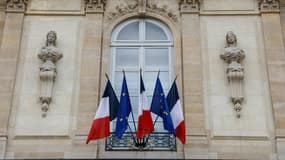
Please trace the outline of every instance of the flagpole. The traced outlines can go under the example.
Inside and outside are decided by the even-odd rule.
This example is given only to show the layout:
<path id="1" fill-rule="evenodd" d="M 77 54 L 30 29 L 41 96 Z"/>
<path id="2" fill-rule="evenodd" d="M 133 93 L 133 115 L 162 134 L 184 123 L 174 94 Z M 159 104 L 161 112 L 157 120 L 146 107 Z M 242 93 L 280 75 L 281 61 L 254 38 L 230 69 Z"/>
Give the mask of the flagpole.
<path id="1" fill-rule="evenodd" d="M 155 125 L 159 117 L 158 115 L 157 115 L 153 125 L 155 128 Z M 159 78 L 160 73 L 160 69 L 158 72 L 157 78 Z"/>
<path id="2" fill-rule="evenodd" d="M 158 115 L 157 115 L 153 125 L 154 125 L 155 128 L 155 125 L 159 117 Z M 175 82 L 178 76 L 177 74 L 173 82 Z M 159 69 L 158 73 L 158 77 L 159 77 L 160 71 Z"/>
<path id="3" fill-rule="evenodd" d="M 158 115 L 157 115 L 153 125 L 154 129 L 155 127 L 155 125 L 159 117 Z M 147 143 L 150 136 L 148 134 L 147 140 L 146 138 L 146 143 Z M 157 78 L 158 78 L 160 74 L 160 69 L 158 72 Z"/>
<path id="4" fill-rule="evenodd" d="M 105 75 L 108 81 L 109 79 L 110 81 L 108 74 L 106 72 Z"/>
<path id="5" fill-rule="evenodd" d="M 177 80 L 178 76 L 177 74 L 173 82 L 175 82 Z"/>
<path id="6" fill-rule="evenodd" d="M 136 129 L 135 120 L 134 120 L 133 110 L 131 109 L 132 120 L 133 120 L 134 128 L 135 129 L 135 132 L 138 130 Z M 122 71 L 123 71 L 123 74 L 125 78 L 125 72 L 124 69 Z M 132 133 L 134 132 L 131 131 Z M 129 124 L 128 124 L 129 125 Z M 129 127 L 130 127 L 130 126 Z"/>
<path id="7" fill-rule="evenodd" d="M 132 134 L 133 132 L 128 122 L 128 126 L 130 130 L 132 136 L 135 144 L 136 144 L 136 139 L 134 135 Z"/>

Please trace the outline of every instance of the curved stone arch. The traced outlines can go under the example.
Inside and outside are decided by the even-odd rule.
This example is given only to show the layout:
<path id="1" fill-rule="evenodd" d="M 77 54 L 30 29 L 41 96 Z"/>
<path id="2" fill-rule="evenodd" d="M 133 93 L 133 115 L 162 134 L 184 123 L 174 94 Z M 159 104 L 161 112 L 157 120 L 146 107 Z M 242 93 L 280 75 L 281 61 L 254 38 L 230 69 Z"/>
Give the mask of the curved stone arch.
<path id="1" fill-rule="evenodd" d="M 109 70 L 110 58 L 109 58 L 111 50 L 110 49 L 112 34 L 113 30 L 119 25 L 122 23 L 131 19 L 140 18 L 151 19 L 159 21 L 167 26 L 170 31 L 172 35 L 173 41 L 173 55 L 174 61 L 173 59 L 174 73 L 179 76 L 178 77 L 176 81 L 181 92 L 182 90 L 182 60 L 181 39 L 181 34 L 179 24 L 177 24 L 177 22 L 172 21 L 171 18 L 166 17 L 162 15 L 151 12 L 147 12 L 144 14 L 134 13 L 130 13 L 122 16 L 112 21 L 106 21 L 106 19 L 103 23 L 103 39 L 102 52 L 101 59 L 102 57 L 101 76 L 101 85 L 100 93 L 101 91 L 102 93 L 104 85 L 105 79 L 104 73 L 109 73 Z M 180 94 L 182 95 L 182 91 Z"/>
<path id="2" fill-rule="evenodd" d="M 111 21 L 105 20 L 103 26 L 104 24 L 104 33 L 106 33 L 103 38 L 110 37 L 111 37 L 112 32 L 116 26 L 117 26 L 123 22 L 128 20 L 130 19 L 139 18 L 152 19 L 157 20 L 161 22 L 167 26 L 171 32 L 173 37 L 173 40 L 176 41 L 174 37 L 177 35 L 180 39 L 180 28 L 178 23 L 173 21 L 171 18 L 167 17 L 166 16 L 151 12 L 147 12 L 144 14 L 134 13 L 130 13 L 122 16 L 116 19 Z"/>
<path id="3" fill-rule="evenodd" d="M 105 73 L 109 74 L 110 68 L 111 43 L 112 33 L 115 28 L 126 21 L 133 19 L 140 18 L 151 19 L 159 21 L 168 27 L 169 30 L 172 35 L 173 47 L 173 67 L 174 74 L 178 76 L 176 80 L 178 89 L 180 92 L 180 98 L 184 111 L 183 94 L 184 96 L 183 83 L 183 71 L 182 66 L 183 68 L 182 59 L 182 50 L 181 31 L 178 23 L 171 20 L 171 18 L 166 17 L 162 15 L 151 12 L 147 12 L 143 15 L 136 12 L 137 13 L 129 13 L 111 21 L 109 21 L 105 19 L 103 22 L 103 28 L 101 60 L 101 64 L 100 81 L 100 96 L 104 90 L 106 80 Z M 179 152 L 183 150 L 183 146 L 181 145 L 177 145 L 177 152 Z M 105 146 L 105 145 L 100 145 L 97 147 L 101 147 L 103 151 Z M 106 153 L 101 153 L 104 154 L 108 154 Z"/>

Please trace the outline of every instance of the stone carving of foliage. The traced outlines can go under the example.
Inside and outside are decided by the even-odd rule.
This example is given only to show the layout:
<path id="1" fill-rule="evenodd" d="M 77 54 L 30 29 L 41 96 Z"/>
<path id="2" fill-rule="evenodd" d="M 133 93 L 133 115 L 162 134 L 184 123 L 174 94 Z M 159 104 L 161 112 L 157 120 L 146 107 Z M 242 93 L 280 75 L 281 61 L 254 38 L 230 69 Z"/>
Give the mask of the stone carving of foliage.
<path id="1" fill-rule="evenodd" d="M 180 0 L 180 10 L 183 12 L 199 12 L 200 8 L 199 9 L 200 5 L 200 0 Z"/>
<path id="2" fill-rule="evenodd" d="M 26 8 L 28 1 L 29 0 L 6 0 L 7 7 L 6 5 L 7 10 L 15 10 L 24 11 Z"/>
<path id="3" fill-rule="evenodd" d="M 115 9 L 115 11 L 111 12 L 110 11 L 107 15 L 107 19 L 110 20 L 115 19 L 119 17 L 123 16 L 127 14 L 139 12 L 138 6 L 139 7 L 138 1 L 134 2 L 136 3 L 130 3 L 126 5 L 121 4 L 116 6 Z M 170 10 L 167 5 L 159 6 L 155 3 L 146 3 L 146 12 L 150 12 L 155 13 L 168 17 L 174 21 L 175 22 L 179 21 L 178 20 L 178 16 L 171 11 Z"/>
<path id="4" fill-rule="evenodd" d="M 85 4 L 85 10 L 88 12 L 103 12 L 104 10 L 104 6 L 105 8 L 106 2 L 108 0 L 84 0 Z"/>
<path id="5" fill-rule="evenodd" d="M 271 12 L 269 11 L 279 11 L 279 0 L 258 0 L 259 6 L 259 8 L 260 10 L 265 12 L 267 11 Z"/>

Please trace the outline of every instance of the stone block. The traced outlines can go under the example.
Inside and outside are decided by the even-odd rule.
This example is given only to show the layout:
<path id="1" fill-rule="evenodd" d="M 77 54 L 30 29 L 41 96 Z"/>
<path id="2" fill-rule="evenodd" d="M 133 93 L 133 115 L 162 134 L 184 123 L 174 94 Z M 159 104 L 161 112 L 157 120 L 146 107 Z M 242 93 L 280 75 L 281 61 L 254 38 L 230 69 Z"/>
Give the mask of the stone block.
<path id="1" fill-rule="evenodd" d="M 64 158 L 64 153 L 62 152 L 17 152 L 15 153 L 14 154 L 14 158 L 19 159 L 17 158 L 26 159 L 31 159 L 35 158 L 40 159 L 57 159 Z"/>
<path id="2" fill-rule="evenodd" d="M 99 79 L 99 65 L 97 64 L 100 64 L 100 54 L 96 54 L 90 55 L 85 53 L 87 52 L 84 52 L 83 56 L 81 62 L 82 60 L 81 69 L 81 73 L 80 73 L 82 78 L 86 78 L 87 77 L 92 78 L 90 77 Z M 91 51 L 94 53 L 98 53 L 99 52 L 95 50 Z M 95 82 L 99 83 L 98 82 L 100 81 L 95 81 L 94 80 L 94 84 L 96 84 Z M 91 69 L 92 68 L 94 69 Z"/>
<path id="3" fill-rule="evenodd" d="M 81 9 L 81 0 L 33 0 L 31 1 L 30 10 L 35 11 L 80 11 Z"/>
<path id="4" fill-rule="evenodd" d="M 255 10 L 257 6 L 256 6 L 255 2 L 257 1 L 253 0 L 241 0 L 237 2 L 238 1 L 232 0 L 206 0 L 204 1 L 203 2 L 203 10 L 206 11 L 242 11 Z"/>

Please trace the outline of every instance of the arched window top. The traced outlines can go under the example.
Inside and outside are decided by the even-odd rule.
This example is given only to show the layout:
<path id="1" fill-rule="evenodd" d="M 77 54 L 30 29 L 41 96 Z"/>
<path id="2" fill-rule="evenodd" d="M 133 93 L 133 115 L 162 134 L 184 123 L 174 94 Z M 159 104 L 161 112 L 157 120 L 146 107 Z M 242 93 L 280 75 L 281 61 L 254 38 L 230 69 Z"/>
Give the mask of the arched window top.
<path id="1" fill-rule="evenodd" d="M 120 24 L 113 30 L 111 39 L 110 56 L 110 79 L 114 87 L 117 97 L 120 97 L 123 79 L 123 69 L 126 76 L 126 80 L 128 85 L 128 89 L 133 112 L 134 120 L 129 116 L 128 122 L 130 127 L 126 132 L 132 132 L 136 130 L 137 122 L 139 113 L 138 109 L 140 105 L 140 76 L 141 74 L 144 80 L 145 94 L 148 100 L 148 104 L 151 104 L 157 76 L 159 71 L 160 78 L 165 94 L 168 92 L 174 75 L 173 54 L 173 40 L 172 35 L 168 27 L 164 24 L 158 21 L 150 19 L 144 19 L 132 19 Z M 175 150 L 176 146 L 175 138 L 169 135 L 168 132 L 163 129 L 163 121 L 159 118 L 156 123 L 155 130 L 153 134 L 158 136 L 149 139 L 150 141 L 154 141 L 159 137 L 160 141 L 153 144 L 150 150 L 158 150 L 162 145 L 164 149 Z M 109 150 L 121 150 L 125 148 L 130 149 L 133 144 L 130 145 L 129 140 L 132 134 L 122 136 L 124 140 L 119 142 L 119 146 L 115 138 L 109 138 L 107 143 Z M 157 116 L 152 113 L 152 119 L 155 120 Z M 116 126 L 114 124 L 111 129 L 114 131 Z M 149 150 L 146 146 L 145 150 Z"/>
<path id="2" fill-rule="evenodd" d="M 170 31 L 166 25 L 158 21 L 150 19 L 133 19 L 122 23 L 118 26 L 116 28 L 113 32 L 112 42 L 123 42 L 125 41 L 130 42 L 128 41 L 137 42 L 158 41 L 161 42 L 168 42 L 172 41 L 172 37 Z"/>

